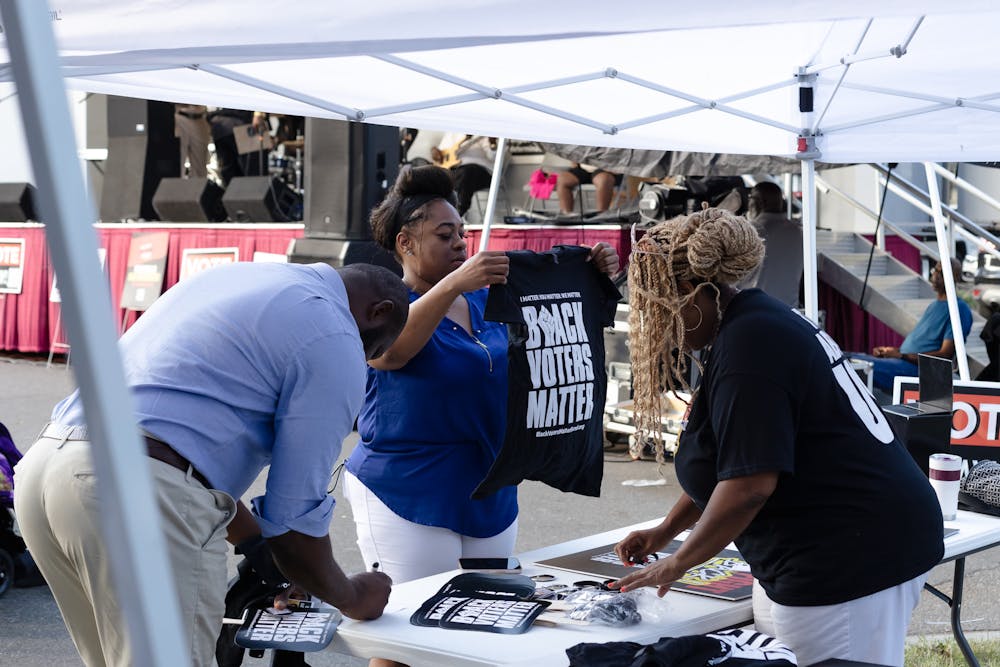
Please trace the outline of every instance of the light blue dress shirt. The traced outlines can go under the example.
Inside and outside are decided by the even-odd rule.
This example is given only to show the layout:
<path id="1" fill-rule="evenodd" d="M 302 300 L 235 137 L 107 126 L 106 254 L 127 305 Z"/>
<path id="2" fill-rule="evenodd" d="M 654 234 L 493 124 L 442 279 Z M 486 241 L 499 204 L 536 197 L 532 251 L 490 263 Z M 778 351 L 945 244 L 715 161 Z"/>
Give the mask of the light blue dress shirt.
<path id="1" fill-rule="evenodd" d="M 331 472 L 363 402 L 367 367 L 357 324 L 350 313 L 346 290 L 337 272 L 328 265 L 264 264 L 239 263 L 208 270 L 172 287 L 122 336 L 120 347 L 140 429 L 170 445 L 210 481 L 213 487 L 239 499 L 269 464 L 265 495 L 253 499 L 252 506 L 266 538 L 292 530 L 316 537 L 327 534 L 335 500 L 327 492 Z M 80 426 L 86 422 L 77 391 L 54 408 L 52 422 Z"/>

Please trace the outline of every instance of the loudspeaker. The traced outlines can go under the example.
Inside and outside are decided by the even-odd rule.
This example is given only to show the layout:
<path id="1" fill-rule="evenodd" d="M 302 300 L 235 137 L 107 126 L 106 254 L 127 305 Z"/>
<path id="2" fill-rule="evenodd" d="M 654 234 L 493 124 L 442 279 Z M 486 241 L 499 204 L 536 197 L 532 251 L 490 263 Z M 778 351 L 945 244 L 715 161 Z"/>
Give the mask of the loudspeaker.
<path id="1" fill-rule="evenodd" d="M 179 222 L 225 222 L 227 215 L 222 199 L 224 189 L 209 178 L 162 178 L 151 202 L 160 220 Z"/>
<path id="2" fill-rule="evenodd" d="M 367 263 L 387 268 L 402 277 L 402 268 L 391 254 L 387 252 L 372 240 L 348 240 L 306 238 L 294 238 L 288 256 L 290 262 L 306 264 L 317 262 L 324 262 L 336 268 L 357 263 Z"/>
<path id="3" fill-rule="evenodd" d="M 306 150 L 304 223 L 306 238 L 365 240 L 372 238 L 368 219 L 371 211 L 382 200 L 398 174 L 400 159 L 399 128 L 336 120 L 307 118 L 305 132 Z"/>
<path id="4" fill-rule="evenodd" d="M 174 136 L 174 105 L 170 103 L 113 96 L 107 96 L 108 156 L 106 160 L 99 217 L 105 221 L 135 219 L 158 220 L 152 201 L 161 178 L 180 176 L 179 140 Z"/>
<path id="5" fill-rule="evenodd" d="M 21 182 L 13 183 L 0 183 L 0 221 L 7 222 L 25 222 L 38 220 L 34 203 L 37 196 L 34 186 Z"/>
<path id="6" fill-rule="evenodd" d="M 249 176 L 247 177 L 236 177 L 231 180 L 222 198 L 222 202 L 229 217 L 232 222 L 292 222 L 298 220 L 297 212 L 302 204 L 300 198 L 290 187 L 277 177 L 263 176 Z"/>
<path id="7" fill-rule="evenodd" d="M 888 405 L 881 407 L 893 431 L 912 456 L 925 475 L 929 473 L 929 456 L 934 453 L 959 453 L 952 451 L 951 438 L 952 415 L 950 411 L 916 414 L 911 407 L 904 405 Z M 965 456 L 964 452 L 959 454 Z"/>

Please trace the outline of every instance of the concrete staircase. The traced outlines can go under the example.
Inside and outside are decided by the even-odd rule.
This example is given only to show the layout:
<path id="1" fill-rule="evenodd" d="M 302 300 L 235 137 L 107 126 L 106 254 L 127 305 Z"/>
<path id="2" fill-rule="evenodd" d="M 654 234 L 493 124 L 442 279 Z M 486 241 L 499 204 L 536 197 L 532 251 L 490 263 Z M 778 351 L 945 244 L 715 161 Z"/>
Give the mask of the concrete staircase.
<path id="1" fill-rule="evenodd" d="M 887 253 L 876 249 L 872 261 L 872 266 L 862 308 L 905 337 L 913 329 L 925 309 L 936 297 L 934 290 L 926 280 Z M 817 252 L 818 272 L 821 278 L 842 294 L 856 303 L 860 297 L 869 255 L 872 245 L 861 235 L 817 230 Z M 970 372 L 973 379 L 989 362 L 985 346 L 979 335 L 985 322 L 984 318 L 973 310 L 973 326 L 966 343 Z"/>

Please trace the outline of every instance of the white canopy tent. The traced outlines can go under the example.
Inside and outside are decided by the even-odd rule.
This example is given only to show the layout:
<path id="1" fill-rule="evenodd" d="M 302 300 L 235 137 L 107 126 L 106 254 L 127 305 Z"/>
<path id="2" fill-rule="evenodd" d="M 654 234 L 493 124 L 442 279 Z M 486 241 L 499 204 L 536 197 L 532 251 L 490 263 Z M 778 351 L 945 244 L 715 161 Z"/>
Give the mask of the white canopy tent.
<path id="1" fill-rule="evenodd" d="M 1000 51 L 992 46 L 1000 27 L 1000 12 L 990 0 L 884 0 L 722 1 L 697 5 L 628 0 L 614 4 L 585 1 L 428 0 L 422 3 L 379 0 L 352 4 L 303 0 L 286 8 L 259 0 L 171 0 L 65 0 L 48 12 L 38 0 L 0 0 L 4 24 L 0 55 L 0 82 L 16 82 L 56 268 L 63 279 L 65 317 L 90 426 L 96 433 L 95 457 L 109 493 L 109 537 L 123 556 L 121 590 L 134 591 L 125 601 L 142 664 L 180 664 L 163 640 L 176 626 L 157 619 L 162 632 L 153 633 L 153 605 L 163 605 L 163 582 L 139 577 L 139 555 L 143 539 L 152 539 L 150 485 L 136 453 L 134 426 L 126 412 L 112 416 L 112 405 L 128 405 L 110 319 L 91 316 L 111 309 L 99 280 L 90 210 L 75 162 L 59 71 L 69 88 L 143 98 L 223 106 L 575 144 L 796 157 L 803 161 L 806 313 L 816 316 L 814 162 L 916 161 L 996 161 L 1000 157 Z M 950 272 L 945 272 L 953 323 L 958 321 Z M 935 216 L 945 257 L 943 216 Z"/>

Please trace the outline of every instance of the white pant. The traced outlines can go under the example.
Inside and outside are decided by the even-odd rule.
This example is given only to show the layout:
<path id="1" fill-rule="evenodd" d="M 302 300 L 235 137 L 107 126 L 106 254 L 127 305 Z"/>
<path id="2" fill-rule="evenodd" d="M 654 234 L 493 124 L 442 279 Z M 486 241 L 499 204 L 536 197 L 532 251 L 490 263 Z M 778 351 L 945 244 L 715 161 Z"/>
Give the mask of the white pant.
<path id="1" fill-rule="evenodd" d="M 757 630 L 775 637 L 792 649 L 795 654 L 799 665 L 809 665 L 833 658 L 902 667 L 904 655 L 904 643 L 912 612 L 918 602 L 923 585 L 927 578 L 926 573 L 899 585 L 861 598 L 839 604 L 822 606 L 787 606 L 772 602 L 755 579 L 753 594 L 754 621 Z"/>
<path id="2" fill-rule="evenodd" d="M 24 539 L 51 590 L 79 654 L 88 667 L 131 667 L 135 664 L 111 574 L 113 563 L 99 523 L 100 515 L 90 442 L 42 437 L 31 447 L 15 469 L 16 486 L 15 509 Z M 215 645 L 222 623 L 226 582 L 226 528 L 235 513 L 235 502 L 226 492 L 207 489 L 188 473 L 156 460 L 150 460 L 156 496 L 184 628 L 185 651 L 190 653 L 192 666 L 205 667 L 215 664 Z M 142 576 L 163 577 L 167 573 L 142 571 Z"/>
<path id="3" fill-rule="evenodd" d="M 507 557 L 513 554 L 517 531 L 517 520 L 496 536 L 485 538 L 468 537 L 445 528 L 421 525 L 407 520 L 397 515 L 351 473 L 345 471 L 345 496 L 351 505 L 358 536 L 357 542 L 368 569 L 375 563 L 397 584 L 458 568 L 458 558 L 463 557 Z"/>

